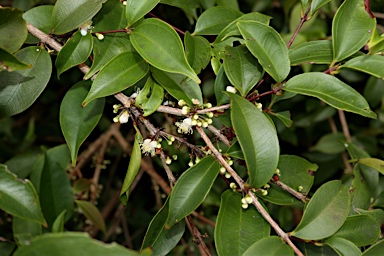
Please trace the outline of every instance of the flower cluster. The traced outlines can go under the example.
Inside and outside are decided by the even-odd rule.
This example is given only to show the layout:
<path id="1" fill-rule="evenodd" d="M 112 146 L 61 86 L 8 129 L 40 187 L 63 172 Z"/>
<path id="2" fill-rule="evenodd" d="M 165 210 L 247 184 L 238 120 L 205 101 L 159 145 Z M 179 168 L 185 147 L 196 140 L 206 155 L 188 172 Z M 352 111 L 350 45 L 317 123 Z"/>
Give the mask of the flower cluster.
<path id="1" fill-rule="evenodd" d="M 153 157 L 156 153 L 156 149 L 157 149 L 161 148 L 161 144 L 158 141 L 149 139 L 145 139 L 140 145 L 141 150 L 143 154 L 148 155 L 150 154 Z"/>

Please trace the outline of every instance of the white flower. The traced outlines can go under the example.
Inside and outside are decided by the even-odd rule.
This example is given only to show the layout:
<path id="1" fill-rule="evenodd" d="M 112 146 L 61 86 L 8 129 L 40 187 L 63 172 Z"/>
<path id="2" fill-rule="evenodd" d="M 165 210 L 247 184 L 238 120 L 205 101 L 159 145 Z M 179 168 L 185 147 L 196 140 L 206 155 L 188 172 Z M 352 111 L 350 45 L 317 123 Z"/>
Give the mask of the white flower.
<path id="1" fill-rule="evenodd" d="M 126 123 L 128 122 L 129 118 L 129 114 L 127 110 L 126 110 L 120 115 L 119 120 L 119 121 L 121 124 Z"/>
<path id="2" fill-rule="evenodd" d="M 149 155 L 153 156 L 155 155 L 158 142 L 150 139 L 145 139 L 140 145 L 142 153 L 146 155 L 151 154 Z"/>
<path id="3" fill-rule="evenodd" d="M 88 32 L 88 29 L 84 28 L 83 27 L 80 31 L 80 33 L 82 36 L 86 36 Z"/>
<path id="4" fill-rule="evenodd" d="M 192 127 L 192 119 L 190 118 L 186 118 L 180 123 L 181 122 L 177 122 L 175 123 L 178 128 L 178 131 L 179 133 L 190 134 L 193 132 Z"/>

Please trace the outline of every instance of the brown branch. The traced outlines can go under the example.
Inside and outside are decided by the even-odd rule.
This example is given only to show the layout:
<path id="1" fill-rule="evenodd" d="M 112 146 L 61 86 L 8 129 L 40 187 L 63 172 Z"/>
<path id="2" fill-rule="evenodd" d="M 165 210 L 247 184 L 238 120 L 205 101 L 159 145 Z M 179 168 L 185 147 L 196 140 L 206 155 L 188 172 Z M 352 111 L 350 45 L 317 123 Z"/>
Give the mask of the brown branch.
<path id="1" fill-rule="evenodd" d="M 272 182 L 287 192 L 294 196 L 298 199 L 302 201 L 304 203 L 308 202 L 310 200 L 306 196 L 301 193 L 297 191 L 285 184 L 280 181 L 277 181 L 272 178 L 270 181 Z"/>
<path id="2" fill-rule="evenodd" d="M 197 245 L 198 249 L 199 247 L 200 255 L 205 256 L 212 256 L 208 248 L 204 242 L 202 238 L 202 236 L 198 229 L 195 226 L 191 217 L 187 215 L 186 220 L 187 226 L 193 236 L 193 242 Z"/>

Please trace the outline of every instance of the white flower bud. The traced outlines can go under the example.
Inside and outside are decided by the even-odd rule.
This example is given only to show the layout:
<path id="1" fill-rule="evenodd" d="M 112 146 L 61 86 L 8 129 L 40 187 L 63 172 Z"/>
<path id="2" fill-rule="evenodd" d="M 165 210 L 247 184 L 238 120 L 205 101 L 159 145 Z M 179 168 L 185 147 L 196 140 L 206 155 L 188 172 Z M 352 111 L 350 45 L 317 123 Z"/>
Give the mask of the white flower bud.
<path id="1" fill-rule="evenodd" d="M 178 101 L 178 104 L 181 108 L 182 107 L 186 105 L 186 102 L 182 99 Z"/>
<path id="2" fill-rule="evenodd" d="M 169 164 L 167 165 L 171 164 L 172 161 L 171 158 L 167 157 L 166 160 L 166 164 Z"/>
<path id="3" fill-rule="evenodd" d="M 97 33 L 95 34 L 98 39 L 99 40 L 103 40 L 104 39 L 104 35 L 99 33 Z"/>
<path id="4" fill-rule="evenodd" d="M 246 198 L 242 198 L 241 201 L 242 204 L 248 204 Z"/>
<path id="5" fill-rule="evenodd" d="M 248 204 L 242 204 L 242 208 L 245 209 L 249 208 L 248 207 Z"/>
<path id="6" fill-rule="evenodd" d="M 226 89 L 227 92 L 236 93 L 237 91 L 237 89 L 235 87 L 231 86 L 227 86 Z"/>
<path id="7" fill-rule="evenodd" d="M 127 123 L 129 119 L 129 114 L 127 110 L 126 110 L 120 115 L 119 120 L 119 122 L 122 124 Z"/>
<path id="8" fill-rule="evenodd" d="M 253 201 L 252 197 L 250 196 L 246 196 L 245 199 L 248 204 L 251 204 Z"/>
<path id="9" fill-rule="evenodd" d="M 207 112 L 206 115 L 210 118 L 212 118 L 213 117 L 213 113 L 211 112 Z"/>
<path id="10" fill-rule="evenodd" d="M 227 172 L 225 175 L 225 178 L 229 179 L 230 177 L 231 179 L 231 175 Z"/>
<path id="11" fill-rule="evenodd" d="M 220 167 L 220 170 L 219 170 L 222 175 L 225 175 L 226 171 L 225 167 Z"/>
<path id="12" fill-rule="evenodd" d="M 298 190 L 300 193 L 303 189 L 303 186 L 298 186 Z"/>
<path id="13" fill-rule="evenodd" d="M 187 106 L 183 106 L 182 109 L 182 113 L 183 115 L 187 115 L 190 111 L 190 108 Z"/>
<path id="14" fill-rule="evenodd" d="M 233 182 L 231 182 L 230 185 L 229 185 L 231 189 L 236 189 L 237 187 L 237 185 Z"/>
<path id="15" fill-rule="evenodd" d="M 177 160 L 178 158 L 178 156 L 176 155 L 172 155 L 173 160 Z"/>
<path id="16" fill-rule="evenodd" d="M 195 105 L 199 105 L 200 104 L 199 100 L 195 99 L 192 99 L 192 103 Z"/>
<path id="17" fill-rule="evenodd" d="M 83 29 L 80 29 L 80 33 L 82 36 L 86 36 L 88 32 L 89 31 L 85 28 L 81 28 Z"/>

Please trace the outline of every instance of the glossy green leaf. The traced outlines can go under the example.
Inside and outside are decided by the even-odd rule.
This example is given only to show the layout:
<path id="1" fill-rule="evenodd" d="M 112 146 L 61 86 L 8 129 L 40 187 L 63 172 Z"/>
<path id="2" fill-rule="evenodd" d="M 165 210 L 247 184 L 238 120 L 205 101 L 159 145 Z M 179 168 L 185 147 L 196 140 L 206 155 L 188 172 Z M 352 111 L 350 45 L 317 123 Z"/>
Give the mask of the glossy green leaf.
<path id="1" fill-rule="evenodd" d="M 264 74 L 264 70 L 258 62 L 256 58 L 251 54 L 245 46 L 241 45 L 236 47 L 225 47 L 224 69 L 227 76 L 230 82 L 235 86 L 242 96 L 246 96 L 253 87 L 260 81 Z"/>
<path id="2" fill-rule="evenodd" d="M 146 14 L 152 10 L 160 1 L 161 0 L 151 0 L 141 1 L 131 0 L 127 0 L 126 7 L 126 16 L 128 23 L 128 27 L 129 27 L 144 16 Z"/>
<path id="3" fill-rule="evenodd" d="M 372 32 L 371 37 L 368 42 L 367 45 L 369 49 L 369 54 L 373 54 L 382 52 L 384 49 L 384 36 L 380 35 L 379 34 L 376 25 L 376 23 Z"/>
<path id="4" fill-rule="evenodd" d="M 41 204 L 44 215 L 48 223 L 49 227 L 51 227 L 55 219 L 60 215 L 63 210 L 67 210 L 66 220 L 68 220 L 74 209 L 74 200 L 71 185 L 68 177 L 66 173 L 66 169 L 70 161 L 70 154 L 67 145 L 62 145 L 48 149 L 45 153 L 45 159 L 40 181 L 40 192 L 39 190 Z"/>
<path id="5" fill-rule="evenodd" d="M 301 193 L 308 194 L 313 184 L 314 180 L 314 172 L 316 172 L 318 168 L 317 164 L 313 164 L 303 158 L 297 156 L 291 155 L 281 155 L 279 159 L 278 167 L 280 172 L 279 180 L 283 183 L 292 188 L 298 191 L 301 186 Z M 288 205 L 293 204 L 298 202 L 299 200 L 287 192 L 282 189 L 278 186 L 274 184 L 269 184 L 272 186 L 268 189 L 268 193 L 265 197 L 261 193 L 257 195 L 265 200 L 279 205 Z"/>
<path id="6" fill-rule="evenodd" d="M 134 30 L 130 36 L 132 44 L 139 54 L 151 65 L 163 71 L 182 74 L 187 76 L 199 84 L 201 81 L 188 63 L 185 55 L 181 39 L 172 27 L 166 23 L 157 19 L 151 18 L 144 21 Z"/>
<path id="7" fill-rule="evenodd" d="M 270 22 L 271 17 L 261 13 L 257 12 L 251 12 L 253 13 L 248 13 L 243 15 L 226 26 L 219 34 L 216 38 L 214 42 L 214 46 L 216 47 L 218 43 L 219 43 L 232 36 L 240 36 L 241 34 L 238 28 L 237 23 L 239 21 L 258 21 L 266 25 L 269 25 L 269 20 Z"/>
<path id="8" fill-rule="evenodd" d="M 342 152 L 345 150 L 344 143 L 346 140 L 345 135 L 342 133 L 331 133 L 325 135 L 320 138 L 316 145 L 311 148 L 311 150 L 318 151 L 322 153 L 329 154 L 337 154 Z"/>
<path id="9" fill-rule="evenodd" d="M 153 81 L 152 78 L 148 78 L 148 79 L 145 85 L 136 98 L 136 103 L 135 101 L 136 106 L 140 106 L 140 107 L 144 112 L 144 116 L 147 116 L 155 112 L 162 103 L 164 98 L 164 91 L 163 87 L 162 87 Z"/>
<path id="10" fill-rule="evenodd" d="M 309 15 L 310 17 L 313 16 L 314 13 L 323 6 L 331 1 L 332 0 L 312 0 L 311 5 L 310 12 L 309 10 Z"/>
<path id="11" fill-rule="evenodd" d="M 93 37 L 93 58 L 94 60 L 90 69 L 84 77 L 86 80 L 90 78 L 95 74 L 108 63 L 111 59 L 120 54 L 124 52 L 135 51 L 129 40 L 127 35 L 117 36 L 105 35 L 103 40 L 99 40 L 95 37 Z"/>
<path id="12" fill-rule="evenodd" d="M 271 114 L 275 116 L 281 120 L 284 124 L 288 128 L 292 126 L 293 122 L 293 119 L 292 121 L 290 111 L 281 111 L 283 112 L 272 113 L 274 114 L 270 113 Z"/>
<path id="13" fill-rule="evenodd" d="M 350 56 L 362 48 L 367 42 L 370 37 L 375 24 L 375 20 L 369 16 L 364 7 L 364 2 L 359 0 L 349 0 L 344 2 L 337 11 L 333 20 L 332 27 L 333 58 L 333 63 L 340 61 Z"/>
<path id="14" fill-rule="evenodd" d="M 160 2 L 164 4 L 165 4 L 178 7 L 181 8 L 196 8 L 200 7 L 200 1 L 198 0 L 161 0 Z"/>
<path id="15" fill-rule="evenodd" d="M 229 102 L 229 98 L 228 97 L 224 92 L 226 91 L 226 87 L 229 86 L 231 86 L 231 84 L 226 75 L 224 69 L 224 65 L 222 65 L 219 70 L 215 79 L 214 88 L 215 95 L 218 106 L 219 105 L 225 104 Z"/>
<path id="16" fill-rule="evenodd" d="M 164 226 L 166 222 L 169 210 L 169 202 L 168 198 L 164 205 L 157 213 L 150 223 L 144 238 L 141 248 L 151 247 L 153 250 L 153 255 L 164 256 L 168 254 L 178 243 L 183 235 L 185 230 L 185 220 L 183 219 L 168 230 Z"/>
<path id="17" fill-rule="evenodd" d="M 241 255 L 246 256 L 266 256 L 264 255 L 273 256 L 278 256 L 283 255 L 287 256 L 291 256 L 295 255 L 291 247 L 289 246 L 284 242 L 283 242 L 281 238 L 277 236 L 272 236 L 270 237 L 266 237 L 254 243 L 251 247 L 246 250 L 244 254 Z"/>
<path id="18" fill-rule="evenodd" d="M 305 208 L 304 213 L 300 222 L 294 231 L 291 232 L 290 235 L 307 240 L 319 240 L 331 236 L 342 226 L 348 215 L 350 202 L 350 196 L 347 187 L 342 184 L 338 179 L 333 181 L 330 181 L 322 185 L 315 193 L 310 201 Z"/>
<path id="19" fill-rule="evenodd" d="M 220 206 L 215 229 L 215 236 L 214 234 L 215 243 L 218 255 L 241 255 L 255 242 L 265 237 L 268 237 L 270 233 L 270 226 L 260 214 L 253 205 L 250 205 L 248 209 L 242 209 L 241 194 L 233 192 L 232 190 L 227 190 L 222 194 Z M 241 232 L 234 232 L 235 230 Z"/>
<path id="20" fill-rule="evenodd" d="M 93 25 L 92 31 L 93 33 L 120 29 L 124 29 L 127 25 L 126 14 L 125 10 L 126 6 L 123 5 L 121 1 L 115 0 L 109 0 L 104 3 L 100 11 L 96 14 L 92 20 L 92 27 Z M 109 36 L 118 37 L 122 36 L 126 36 L 126 34 L 120 33 L 113 34 L 108 34 Z"/>
<path id="21" fill-rule="evenodd" d="M 376 256 L 382 254 L 382 253 L 384 250 L 384 240 L 382 240 L 377 243 L 373 245 L 361 254 L 361 256 Z"/>
<path id="22" fill-rule="evenodd" d="M 279 160 L 279 143 L 274 125 L 270 119 L 259 110 L 256 106 L 245 99 L 237 95 L 231 93 L 227 93 L 231 100 L 231 116 L 232 124 L 245 157 L 245 159 L 249 175 L 249 184 L 253 187 L 260 187 L 266 184 L 274 174 Z"/>
<path id="23" fill-rule="evenodd" d="M 90 103 L 92 100 L 115 94 L 128 88 L 132 86 L 141 79 L 148 73 L 149 67 L 147 63 L 136 53 L 132 52 L 124 52 L 116 56 L 103 67 L 100 72 L 97 76 L 93 83 L 89 92 L 82 104 L 83 107 Z"/>
<path id="24" fill-rule="evenodd" d="M 4 211 L 15 216 L 26 220 L 30 220 L 36 222 L 40 224 L 46 225 L 46 222 L 42 213 L 40 206 L 39 198 L 32 184 L 29 180 L 19 180 L 15 175 L 8 171 L 7 167 L 4 165 L 0 165 L 0 208 Z"/>
<path id="25" fill-rule="evenodd" d="M 376 114 L 372 111 L 363 96 L 356 91 L 351 87 L 333 76 L 318 72 L 312 72 L 310 73 L 306 73 L 295 76 L 288 81 L 283 88 L 284 90 L 300 94 L 316 97 L 335 108 L 351 112 L 372 118 L 376 118 Z"/>
<path id="26" fill-rule="evenodd" d="M 22 18 L 23 12 L 17 9 L 5 7 L 6 8 L 0 8 L 0 35 L 2 35 L 0 38 L 0 47 L 8 52 L 12 53 L 18 50 L 22 45 L 26 39 L 28 34 L 26 25 L 26 21 Z"/>
<path id="27" fill-rule="evenodd" d="M 104 220 L 100 212 L 97 207 L 93 204 L 87 201 L 79 200 L 75 200 L 75 202 L 82 214 L 84 214 L 88 220 L 90 220 L 93 224 L 95 226 L 103 232 L 105 233 L 106 232 L 106 228 Z"/>
<path id="28" fill-rule="evenodd" d="M 288 50 L 286 45 L 278 32 L 271 27 L 260 22 L 254 21 L 238 21 L 237 25 L 243 37 L 246 41 L 246 46 L 257 59 L 267 73 L 277 82 L 283 81 L 288 75 L 290 71 L 290 62 L 288 54 Z"/>
<path id="29" fill-rule="evenodd" d="M 52 5 L 44 5 L 42 6 L 38 6 L 33 8 L 29 10 L 23 14 L 23 17 L 26 21 L 42 31 L 48 34 L 49 34 L 52 28 L 52 14 L 54 6 Z"/>
<path id="30" fill-rule="evenodd" d="M 31 239 L 34 237 L 42 234 L 42 228 L 41 224 L 34 222 L 34 221 L 22 219 L 15 216 L 14 216 L 12 220 L 12 226 L 13 236 L 16 242 L 19 246 L 29 245 Z"/>
<path id="31" fill-rule="evenodd" d="M 358 161 L 358 163 L 365 165 L 374 169 L 383 174 L 384 174 L 384 161 L 379 159 L 373 158 L 360 158 Z"/>
<path id="32" fill-rule="evenodd" d="M 349 216 L 341 227 L 332 237 L 338 237 L 346 239 L 352 242 L 358 246 L 366 246 L 373 243 L 378 240 L 380 234 L 380 230 L 381 222 L 380 224 L 374 221 L 373 219 L 366 215 L 355 215 L 353 216 Z"/>
<path id="33" fill-rule="evenodd" d="M 379 78 L 384 79 L 384 56 L 378 55 L 362 55 L 364 56 L 359 56 L 348 61 L 343 65 L 341 67 L 355 70 L 363 72 Z"/>
<path id="34" fill-rule="evenodd" d="M 333 59 L 332 42 L 329 40 L 318 40 L 316 41 L 304 42 L 290 49 L 289 50 L 289 58 L 292 66 L 306 63 L 315 64 L 330 64 Z"/>
<path id="35" fill-rule="evenodd" d="M 29 69 L 33 66 L 32 65 L 25 63 L 21 61 L 13 55 L 10 53 L 0 48 L 0 72 L 5 71 L 12 72 L 18 70 L 22 70 Z"/>
<path id="36" fill-rule="evenodd" d="M 333 248 L 325 244 L 320 245 L 316 245 L 312 243 L 304 242 L 297 242 L 295 243 L 299 246 L 298 247 L 305 256 L 340 256 L 340 254 L 336 252 Z"/>
<path id="37" fill-rule="evenodd" d="M 206 38 L 199 36 L 191 36 L 191 34 L 187 31 L 184 36 L 184 40 L 186 56 L 188 62 L 195 72 L 198 75 L 201 71 L 203 69 L 209 64 L 211 56 L 210 51 L 211 53 L 211 48 L 210 44 Z"/>
<path id="38" fill-rule="evenodd" d="M 64 231 L 65 217 L 67 211 L 65 210 L 63 210 L 57 217 L 55 220 L 52 225 L 52 232 L 55 233 L 59 233 Z"/>
<path id="39" fill-rule="evenodd" d="M 370 207 L 371 201 L 371 195 L 369 185 L 370 185 L 368 181 L 369 177 L 365 178 L 365 173 L 362 165 L 358 164 L 356 164 L 353 169 L 353 179 L 350 187 L 351 201 L 351 205 L 350 214 L 355 214 L 355 209 L 359 208 L 363 209 L 367 209 Z"/>
<path id="40" fill-rule="evenodd" d="M 126 175 L 120 192 L 120 200 L 123 205 L 127 205 L 128 200 L 130 192 L 130 188 L 140 168 L 141 164 L 141 154 L 140 143 L 143 140 L 141 135 L 138 131 L 136 134 L 132 152 L 130 158 L 130 160 Z"/>
<path id="41" fill-rule="evenodd" d="M 57 68 L 58 76 L 59 76 L 64 72 L 73 67 L 86 61 L 91 53 L 93 45 L 92 35 L 88 33 L 84 36 L 81 35 L 80 32 L 76 32 L 73 37 L 68 40 L 59 53 L 56 59 L 55 64 Z"/>
<path id="42" fill-rule="evenodd" d="M 201 161 L 190 168 L 181 175 L 172 191 L 169 201 L 169 212 L 165 226 L 168 229 L 188 215 L 198 207 L 202 203 L 212 186 L 219 172 L 220 164 L 211 156 L 207 156 L 201 160 Z"/>
<path id="43" fill-rule="evenodd" d="M 208 9 L 201 14 L 198 19 L 196 23 L 195 30 L 193 34 L 196 35 L 217 35 L 229 24 L 244 14 L 237 10 L 228 7 L 222 6 L 217 6 Z"/>
<path id="44" fill-rule="evenodd" d="M 114 255 L 115 256 L 136 256 L 140 253 L 127 249 L 122 246 L 115 243 L 107 244 L 91 238 L 87 233 L 73 232 L 64 232 L 62 233 L 49 233 L 33 238 L 29 246 L 23 246 L 18 248 L 14 254 L 14 256 L 50 256 L 54 255 L 59 256 L 78 255 L 80 251 L 81 253 L 85 252 L 89 255 L 96 256 Z"/>
<path id="45" fill-rule="evenodd" d="M 199 85 L 194 81 L 183 75 L 165 72 L 158 69 L 152 67 L 151 70 L 153 76 L 158 83 L 171 95 L 178 100 L 183 99 L 189 105 L 193 106 L 192 99 L 197 99 L 201 103 L 203 102 L 201 89 Z"/>
<path id="46" fill-rule="evenodd" d="M 84 23 L 92 18 L 101 8 L 102 4 L 106 0 L 80 0 L 76 1 L 66 0 L 57 0 L 52 13 L 52 19 L 53 33 L 59 35 L 64 34 L 79 27 Z"/>
<path id="47" fill-rule="evenodd" d="M 16 174 L 17 178 L 24 179 L 28 177 L 32 170 L 31 166 L 32 166 L 39 156 L 38 154 L 32 153 L 23 153 L 21 154 L 15 155 L 15 156 L 8 160 L 4 163 L 12 173 Z"/>
<path id="48" fill-rule="evenodd" d="M 103 113 L 105 102 L 105 98 L 98 99 L 90 103 L 85 108 L 80 105 L 88 93 L 92 83 L 89 81 L 81 81 L 73 86 L 66 94 L 60 106 L 60 125 L 71 154 L 72 165 L 75 166 L 79 148 L 95 127 L 99 121 Z"/>
<path id="49" fill-rule="evenodd" d="M 26 47 L 16 53 L 15 57 L 24 62 L 32 65 L 32 68 L 25 70 L 20 70 L 9 73 L 10 72 L 0 72 L 0 119 L 9 116 L 17 114 L 22 112 L 31 106 L 45 88 L 50 78 L 52 67 L 50 56 L 47 52 L 39 47 Z"/>
<path id="50" fill-rule="evenodd" d="M 330 246 L 341 255 L 356 256 L 362 255 L 361 254 L 361 252 L 359 248 L 354 244 L 350 241 L 343 238 L 337 237 L 331 237 L 325 241 L 325 245 L 326 244 Z"/>

